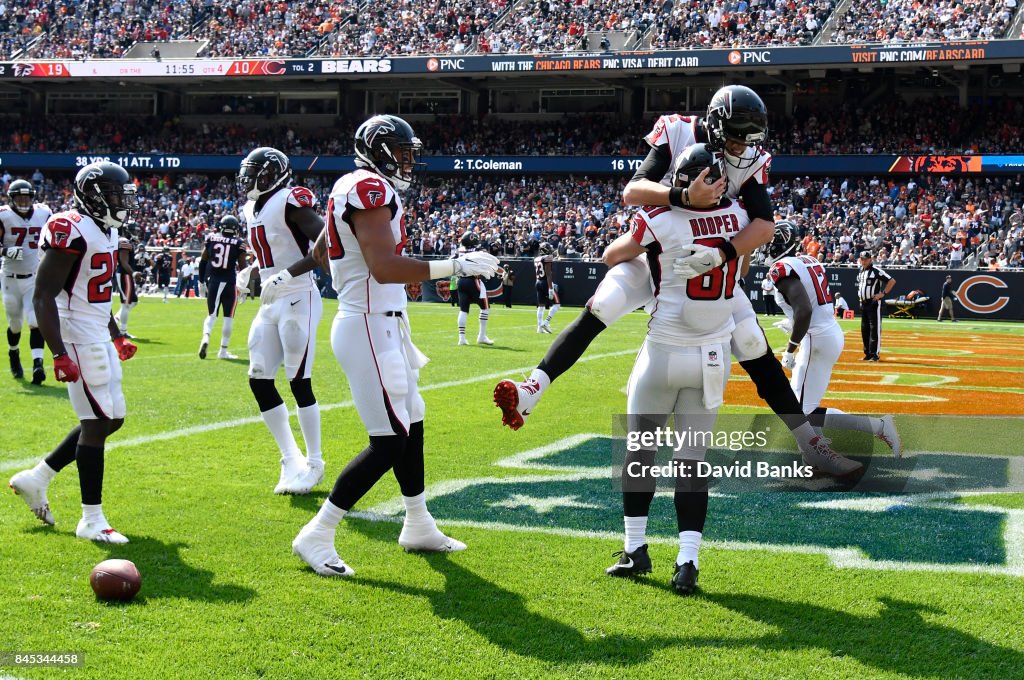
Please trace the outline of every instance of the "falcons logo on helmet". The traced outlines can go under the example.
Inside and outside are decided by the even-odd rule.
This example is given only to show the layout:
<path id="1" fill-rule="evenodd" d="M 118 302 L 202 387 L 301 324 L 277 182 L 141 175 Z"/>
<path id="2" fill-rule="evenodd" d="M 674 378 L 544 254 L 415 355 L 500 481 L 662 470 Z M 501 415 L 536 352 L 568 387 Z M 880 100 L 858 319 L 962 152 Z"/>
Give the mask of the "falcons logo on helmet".
<path id="1" fill-rule="evenodd" d="M 732 92 L 727 89 L 721 93 L 723 95 L 718 101 L 712 102 L 712 106 L 711 111 L 717 112 L 722 118 L 728 119 L 732 117 Z"/>
<path id="2" fill-rule="evenodd" d="M 386 135 L 395 132 L 396 128 L 393 124 L 383 118 L 375 125 L 368 126 L 364 131 L 364 142 L 368 148 L 372 148 L 376 136 L 382 134 Z"/>
<path id="3" fill-rule="evenodd" d="M 265 154 L 266 159 L 275 163 L 279 166 L 281 172 L 287 171 L 287 163 L 284 157 L 283 158 L 280 154 L 273 150 L 268 150 Z"/>

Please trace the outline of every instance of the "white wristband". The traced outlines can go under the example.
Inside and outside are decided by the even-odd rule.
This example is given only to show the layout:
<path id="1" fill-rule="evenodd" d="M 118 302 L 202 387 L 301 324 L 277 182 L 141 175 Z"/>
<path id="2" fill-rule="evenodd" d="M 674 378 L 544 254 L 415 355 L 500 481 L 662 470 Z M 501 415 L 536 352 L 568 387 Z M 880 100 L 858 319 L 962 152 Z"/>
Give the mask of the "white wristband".
<path id="1" fill-rule="evenodd" d="M 428 262 L 429 272 L 429 277 L 432 281 L 434 279 L 449 278 L 454 274 L 455 268 L 454 260 L 448 259 L 446 260 L 432 260 Z"/>

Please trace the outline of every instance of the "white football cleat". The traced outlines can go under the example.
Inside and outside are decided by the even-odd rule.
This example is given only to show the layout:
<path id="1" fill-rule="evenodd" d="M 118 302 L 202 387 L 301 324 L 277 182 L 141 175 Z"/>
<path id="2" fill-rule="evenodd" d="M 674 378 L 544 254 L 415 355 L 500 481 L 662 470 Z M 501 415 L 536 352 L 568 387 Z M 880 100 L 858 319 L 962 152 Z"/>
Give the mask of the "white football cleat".
<path id="1" fill-rule="evenodd" d="M 541 326 L 540 328 L 542 332 L 548 334 L 552 334 L 553 332 L 548 321 L 545 321 Z"/>
<path id="2" fill-rule="evenodd" d="M 428 523 L 412 525 L 408 522 L 404 523 L 398 541 L 400 546 L 407 551 L 424 552 L 456 552 L 464 550 L 468 547 L 462 542 L 447 536 L 437 528 L 433 521 Z"/>
<path id="3" fill-rule="evenodd" d="M 204 338 L 199 347 L 198 355 L 200 359 L 205 360 L 207 355 L 208 345 L 209 344 L 208 339 Z"/>
<path id="4" fill-rule="evenodd" d="M 291 457 L 282 457 L 280 462 L 281 464 L 281 470 L 278 482 L 274 489 L 274 493 L 279 495 L 289 493 L 289 485 L 294 478 L 304 471 L 306 464 L 305 459 L 301 456 L 295 456 Z"/>
<path id="5" fill-rule="evenodd" d="M 104 518 L 97 522 L 88 522 L 83 517 L 78 524 L 76 531 L 76 536 L 81 538 L 103 543 L 120 544 L 124 544 L 129 543 L 129 539 L 112 528 Z"/>
<path id="6" fill-rule="evenodd" d="M 490 339 L 486 336 L 481 336 L 477 338 L 477 344 L 488 345 L 493 345 L 494 341 Z"/>
<path id="7" fill-rule="evenodd" d="M 334 532 L 314 528 L 311 522 L 302 528 L 292 543 L 293 554 L 298 556 L 304 561 L 320 576 L 332 578 L 347 578 L 355 575 L 355 571 L 339 558 L 334 545 Z"/>
<path id="8" fill-rule="evenodd" d="M 231 353 L 225 348 L 221 348 L 218 353 L 218 359 L 238 359 L 239 357 Z"/>
<path id="9" fill-rule="evenodd" d="M 892 451 L 895 458 L 902 458 L 902 446 L 901 439 L 895 425 L 893 415 L 887 415 L 881 419 L 883 428 L 881 433 L 876 435 L 878 439 L 882 440 Z"/>
<path id="10" fill-rule="evenodd" d="M 50 510 L 46 493 L 49 484 L 42 482 L 32 470 L 25 470 L 14 475 L 9 481 L 10 488 L 25 501 L 32 513 L 43 523 L 52 526 L 56 523 Z"/>
<path id="11" fill-rule="evenodd" d="M 863 473 L 863 464 L 839 455 L 831 449 L 831 441 L 820 434 L 810 440 L 811 450 L 802 452 L 802 458 L 804 463 L 813 467 L 818 473 L 836 478 L 841 480 L 855 477 Z"/>
<path id="12" fill-rule="evenodd" d="M 311 462 L 307 461 L 305 467 L 294 477 L 286 483 L 284 493 L 299 495 L 305 495 L 311 492 L 314 487 L 324 480 L 324 465 L 323 461 L 315 461 Z"/>
<path id="13" fill-rule="evenodd" d="M 460 337 L 457 344 L 459 346 L 464 346 L 469 344 L 467 339 L 463 336 L 460 336 Z"/>
<path id="14" fill-rule="evenodd" d="M 522 383 L 516 383 L 510 380 L 503 380 L 496 385 L 493 395 L 494 402 L 502 411 L 502 423 L 514 430 L 521 428 L 541 397 L 541 385 L 534 379 L 528 379 Z"/>

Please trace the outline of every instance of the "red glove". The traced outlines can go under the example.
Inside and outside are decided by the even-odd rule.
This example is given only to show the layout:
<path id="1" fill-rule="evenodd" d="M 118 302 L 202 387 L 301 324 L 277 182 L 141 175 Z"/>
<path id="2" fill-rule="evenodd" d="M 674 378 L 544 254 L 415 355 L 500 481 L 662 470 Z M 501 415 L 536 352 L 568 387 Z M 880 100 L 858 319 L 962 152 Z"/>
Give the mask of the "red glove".
<path id="1" fill-rule="evenodd" d="M 76 382 L 80 376 L 80 372 L 78 367 L 68 354 L 65 353 L 54 357 L 53 363 L 55 379 L 61 382 Z"/>
<path id="2" fill-rule="evenodd" d="M 122 362 L 131 359 L 137 351 L 138 347 L 124 336 L 120 336 L 113 340 L 113 343 L 118 352 L 119 357 Z"/>

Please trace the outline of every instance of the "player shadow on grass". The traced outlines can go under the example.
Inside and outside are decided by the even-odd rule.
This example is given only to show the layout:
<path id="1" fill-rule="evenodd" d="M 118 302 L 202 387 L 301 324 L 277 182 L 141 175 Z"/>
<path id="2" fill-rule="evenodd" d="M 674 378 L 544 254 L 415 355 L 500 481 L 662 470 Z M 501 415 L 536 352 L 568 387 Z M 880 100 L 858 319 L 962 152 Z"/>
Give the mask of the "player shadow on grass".
<path id="1" fill-rule="evenodd" d="M 52 384 L 44 383 L 40 385 L 34 385 L 29 382 L 25 382 L 20 385 L 20 393 L 24 395 L 53 398 L 68 399 L 68 393 L 66 384 Z"/>
<path id="2" fill-rule="evenodd" d="M 492 644 L 514 654 L 556 664 L 635 664 L 647 662 L 657 650 L 680 645 L 682 641 L 679 637 L 634 637 L 618 634 L 588 637 L 572 626 L 531 610 L 525 597 L 484 578 L 443 554 L 420 554 L 420 558 L 446 580 L 443 589 L 425 588 L 407 583 L 381 580 L 357 575 L 351 582 L 356 585 L 379 588 L 398 594 L 425 598 L 429 601 L 436 616 L 442 619 L 461 622 Z M 396 538 L 397 526 L 384 523 L 364 522 L 351 522 L 348 527 L 372 539 L 391 542 Z M 411 554 L 407 559 L 417 559 Z"/>
<path id="3" fill-rule="evenodd" d="M 135 602 L 144 602 L 151 599 L 176 597 L 211 603 L 234 603 L 250 601 L 256 594 L 256 590 L 231 584 L 213 584 L 214 572 L 193 566 L 183 559 L 181 552 L 191 547 L 185 543 L 166 543 L 147 536 L 132 535 L 128 544 L 120 545 L 98 544 L 109 553 L 108 558 L 128 559 L 135 563 L 142 577 L 142 588 Z"/>
<path id="4" fill-rule="evenodd" d="M 926 620 L 925 615 L 946 614 L 943 610 L 926 605 L 885 597 L 879 598 L 882 608 L 878 614 L 855 614 L 813 605 L 803 601 L 795 602 L 743 594 L 716 594 L 702 595 L 706 600 L 774 629 L 762 635 L 737 638 L 691 638 L 681 641 L 688 645 L 718 647 L 753 647 L 759 650 L 787 652 L 803 649 L 820 649 L 836 657 L 846 657 L 883 672 L 920 677 L 1009 677 L 1024 668 L 1024 653 L 996 645 L 945 625 Z"/>

